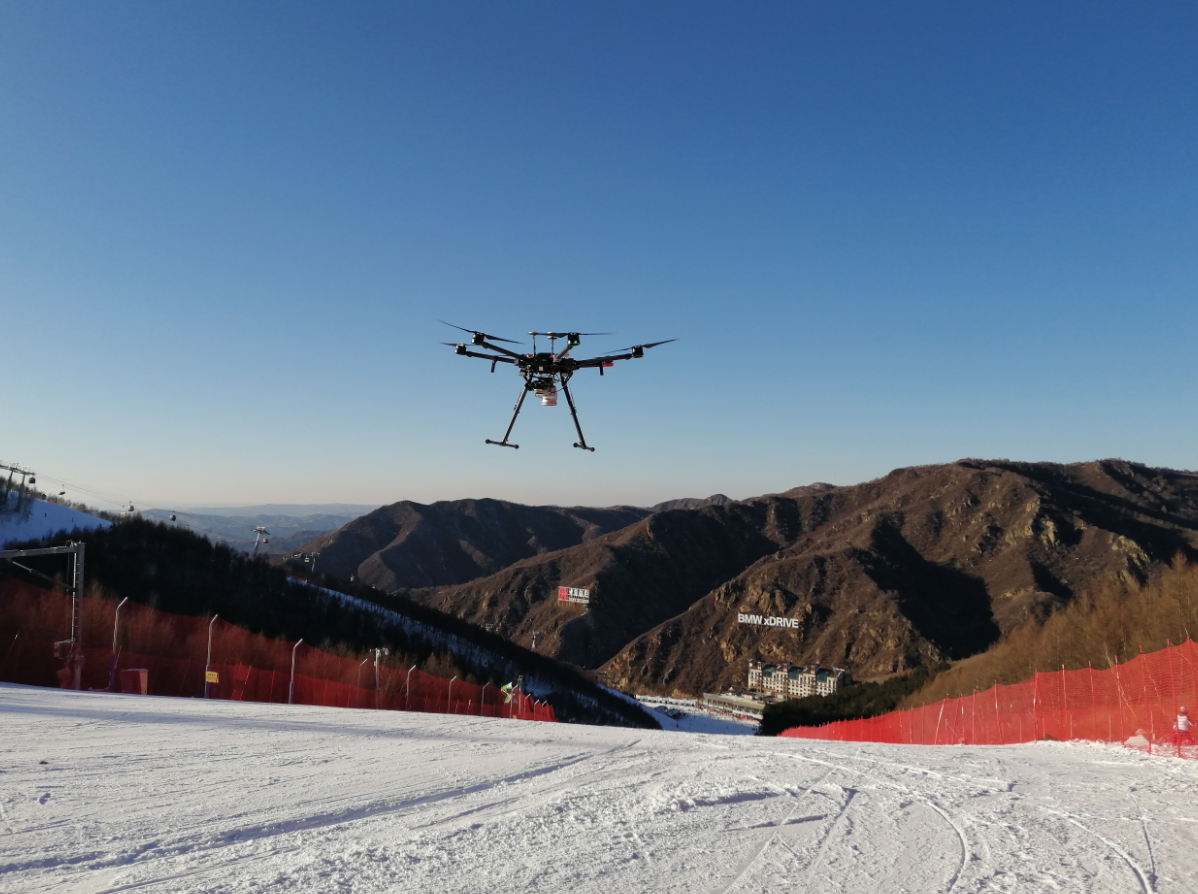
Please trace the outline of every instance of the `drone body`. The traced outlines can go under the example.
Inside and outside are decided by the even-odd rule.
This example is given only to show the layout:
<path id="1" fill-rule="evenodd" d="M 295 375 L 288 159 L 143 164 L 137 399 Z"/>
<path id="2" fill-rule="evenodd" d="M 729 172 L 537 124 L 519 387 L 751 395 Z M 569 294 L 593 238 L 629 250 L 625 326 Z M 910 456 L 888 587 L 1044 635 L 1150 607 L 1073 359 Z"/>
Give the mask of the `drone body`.
<path id="1" fill-rule="evenodd" d="M 540 398 L 543 406 L 556 406 L 558 390 L 565 395 L 579 439 L 573 446 L 593 453 L 594 448 L 587 445 L 579 423 L 573 399 L 568 387 L 569 379 L 580 369 L 596 368 L 602 376 L 605 368 L 612 366 L 616 361 L 643 357 L 646 349 L 677 340 L 672 339 L 625 348 L 614 354 L 581 360 L 569 356 L 571 350 L 579 345 L 582 335 L 598 335 L 602 333 L 529 332 L 533 339 L 533 353 L 516 353 L 493 342 L 520 343 L 446 323 L 445 324 L 472 334 L 469 347 L 466 343 L 443 343 L 455 348 L 455 354 L 491 360 L 491 372 L 495 371 L 497 364 L 503 363 L 515 366 L 524 382 L 507 430 L 502 441 L 485 440 L 487 444 L 518 449 L 519 445 L 510 443 L 509 438 L 524 401 L 530 391 Z M 539 336 L 550 339 L 550 351 L 537 353 L 535 339 Z M 556 340 L 566 339 L 566 345 L 560 352 L 555 350 Z M 484 349 L 489 353 L 471 350 L 471 346 Z"/>

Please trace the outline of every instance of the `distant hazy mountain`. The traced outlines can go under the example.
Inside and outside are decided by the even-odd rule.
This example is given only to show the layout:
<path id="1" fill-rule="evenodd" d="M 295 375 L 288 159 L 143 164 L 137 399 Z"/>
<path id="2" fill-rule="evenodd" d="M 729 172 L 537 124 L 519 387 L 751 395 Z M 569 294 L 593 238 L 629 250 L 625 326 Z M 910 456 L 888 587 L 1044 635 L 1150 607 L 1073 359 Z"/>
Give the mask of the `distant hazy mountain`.
<path id="1" fill-rule="evenodd" d="M 710 505 L 723 505 L 734 502 L 732 499 L 722 494 L 717 494 L 704 498 L 682 498 L 671 500 L 656 504 L 650 507 L 653 511 L 662 511 L 674 509 L 698 509 Z"/>
<path id="2" fill-rule="evenodd" d="M 353 518 L 366 514 L 379 507 L 375 504 L 328 503 L 330 504 L 268 504 L 228 507 L 184 506 L 183 510 L 189 513 L 216 516 L 270 516 L 309 517 L 319 515 L 338 515 Z"/>
<path id="3" fill-rule="evenodd" d="M 259 547 L 259 553 L 276 555 L 296 551 L 307 542 L 326 532 L 337 530 L 359 516 L 321 511 L 302 514 L 290 514 L 280 511 L 264 511 L 254 514 L 231 510 L 196 512 L 151 510 L 142 514 L 145 518 L 166 523 L 183 525 L 198 534 L 242 550 L 252 550 L 255 539 L 253 528 L 261 526 L 269 532 L 268 543 Z M 242 510 L 257 509 L 261 510 L 310 509 L 316 507 L 276 505 L 276 506 L 241 507 Z M 170 514 L 177 516 L 175 522 L 170 521 Z M 332 504 L 338 507 L 350 504 Z"/>

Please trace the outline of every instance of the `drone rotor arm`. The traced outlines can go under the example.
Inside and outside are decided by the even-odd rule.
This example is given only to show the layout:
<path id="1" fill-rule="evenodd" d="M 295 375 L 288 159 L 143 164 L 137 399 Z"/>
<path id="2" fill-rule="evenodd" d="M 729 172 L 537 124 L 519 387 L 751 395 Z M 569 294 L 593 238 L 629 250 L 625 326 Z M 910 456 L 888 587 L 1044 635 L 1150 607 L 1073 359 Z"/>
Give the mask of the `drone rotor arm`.
<path id="1" fill-rule="evenodd" d="M 634 355 L 629 352 L 624 354 L 612 355 L 586 359 L 584 360 L 576 360 L 577 368 L 601 368 L 606 365 L 621 360 L 631 359 Z"/>
<path id="2" fill-rule="evenodd" d="M 463 356 L 474 357 L 497 362 L 502 362 L 510 364 L 516 364 L 520 355 L 514 355 L 511 357 L 500 356 L 467 350 L 456 352 Z M 451 343 L 441 343 L 450 346 L 458 349 L 459 345 Z"/>
<path id="3" fill-rule="evenodd" d="M 499 352 L 512 358 L 523 359 L 525 355 L 505 348 L 500 346 L 484 342 L 481 346 L 493 351 Z M 507 340 L 499 339 L 501 341 L 505 341 Z"/>

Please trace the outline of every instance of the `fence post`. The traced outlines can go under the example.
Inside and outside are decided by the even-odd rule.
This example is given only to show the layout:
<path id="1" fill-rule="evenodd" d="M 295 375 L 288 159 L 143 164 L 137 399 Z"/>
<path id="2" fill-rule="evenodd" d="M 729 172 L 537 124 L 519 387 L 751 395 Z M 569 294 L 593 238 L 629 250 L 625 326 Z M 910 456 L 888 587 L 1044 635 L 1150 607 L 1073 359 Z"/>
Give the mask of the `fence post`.
<path id="1" fill-rule="evenodd" d="M 456 675 L 450 679 L 447 689 L 447 706 L 446 713 L 452 713 L 452 700 L 451 696 L 452 690 L 452 683 L 457 679 Z"/>
<path id="2" fill-rule="evenodd" d="M 117 606 L 114 615 L 114 630 L 112 650 L 112 654 L 110 660 L 110 674 L 108 686 L 108 690 L 115 691 L 118 648 L 119 614 L 122 607 L 128 601 L 129 597 L 124 597 Z"/>
<path id="3" fill-rule="evenodd" d="M 1118 661 L 1116 656 L 1114 667 L 1116 682 L 1116 693 L 1118 706 L 1120 715 L 1121 741 L 1125 738 L 1123 735 L 1123 724 L 1122 720 L 1123 702 L 1123 692 L 1118 667 Z M 1110 721 L 1108 721 L 1109 735 L 1109 741 L 1113 741 L 1113 733 L 1110 732 Z"/>
<path id="4" fill-rule="evenodd" d="M 407 677 L 405 691 L 405 711 L 410 711 L 410 676 L 412 671 L 418 666 L 414 664 L 407 672 Z"/>
<path id="5" fill-rule="evenodd" d="M 293 704 L 295 667 L 296 661 L 296 652 L 299 645 L 303 642 L 302 638 L 294 645 L 292 652 L 291 673 L 289 687 L 288 705 Z"/>
<path id="6" fill-rule="evenodd" d="M 360 680 L 362 668 L 369 659 L 369 655 L 358 665 L 355 687 L 355 708 L 360 708 L 361 704 L 361 693 Z"/>
<path id="7" fill-rule="evenodd" d="M 377 711 L 380 707 L 380 690 L 381 686 L 380 681 L 380 655 L 384 654 L 389 655 L 389 649 L 383 648 L 376 648 L 374 663 L 376 681 L 375 696 L 375 708 Z"/>
<path id="8" fill-rule="evenodd" d="M 1061 668 L 1062 700 L 1065 712 L 1068 719 L 1069 729 L 1069 740 L 1073 741 L 1073 716 L 1068 697 L 1067 691 L 1065 666 L 1062 662 Z"/>
<path id="9" fill-rule="evenodd" d="M 214 615 L 209 625 L 207 651 L 205 671 L 204 698 L 207 699 L 210 697 L 210 682 L 209 677 L 211 661 L 211 657 L 213 626 L 219 615 Z M 115 631 L 114 633 L 114 644 L 115 642 Z"/>
<path id="10" fill-rule="evenodd" d="M 995 707 L 995 717 L 994 719 L 995 741 L 988 744 L 1005 744 L 1002 740 L 1001 721 L 1001 717 L 999 709 L 998 692 L 998 686 L 997 681 L 995 678 L 993 687 Z"/>
<path id="11" fill-rule="evenodd" d="M 1038 697 L 1040 671 L 1034 671 L 1033 676 L 1033 699 L 1032 703 L 1033 735 L 1032 741 L 1039 740 L 1039 707 L 1040 701 Z"/>
<path id="12" fill-rule="evenodd" d="M 973 695 L 970 703 L 971 709 L 971 745 L 977 745 L 976 733 L 977 693 L 976 685 L 973 690 Z"/>
<path id="13" fill-rule="evenodd" d="M 480 691 L 480 709 L 479 716 L 485 716 L 484 712 L 485 710 L 485 689 L 490 685 L 489 681 L 485 683 Z"/>

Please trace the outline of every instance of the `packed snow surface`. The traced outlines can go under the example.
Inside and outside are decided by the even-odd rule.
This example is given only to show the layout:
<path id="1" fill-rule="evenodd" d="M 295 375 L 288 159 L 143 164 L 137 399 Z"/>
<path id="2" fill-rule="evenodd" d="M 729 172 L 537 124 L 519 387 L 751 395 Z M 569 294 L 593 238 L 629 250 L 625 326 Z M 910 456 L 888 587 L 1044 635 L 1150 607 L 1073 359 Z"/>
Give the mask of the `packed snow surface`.
<path id="1" fill-rule="evenodd" d="M 100 527 L 109 527 L 112 523 L 63 505 L 37 499 L 27 499 L 21 510 L 9 509 L 0 515 L 0 549 L 7 543 L 37 539 L 63 531 L 80 530 L 89 530 Z M 15 508 L 17 495 L 9 494 L 9 504 Z"/>
<path id="2" fill-rule="evenodd" d="M 1101 745 L 1048 743 L 1002 747 L 881 746 L 641 731 L 452 716 L 108 695 L 5 686 L 0 690 L 0 889 L 6 892 L 400 892 L 813 892 L 1162 892 L 1198 892 L 1198 764 Z"/>

